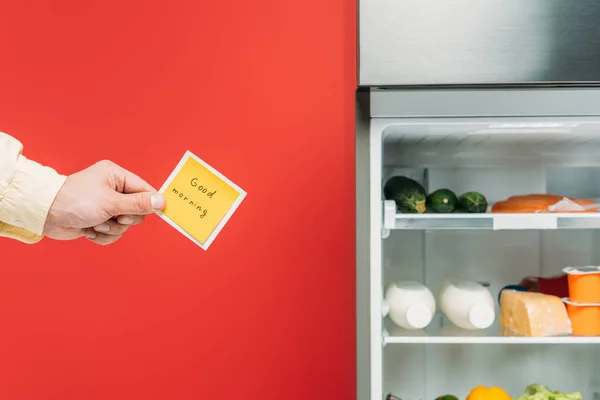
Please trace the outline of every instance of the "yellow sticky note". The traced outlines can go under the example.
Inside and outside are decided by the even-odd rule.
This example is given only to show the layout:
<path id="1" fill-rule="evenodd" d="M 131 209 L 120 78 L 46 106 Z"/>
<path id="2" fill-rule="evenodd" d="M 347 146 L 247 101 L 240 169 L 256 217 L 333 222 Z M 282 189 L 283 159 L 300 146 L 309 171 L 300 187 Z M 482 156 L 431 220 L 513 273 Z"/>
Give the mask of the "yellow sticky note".
<path id="1" fill-rule="evenodd" d="M 206 250 L 246 196 L 246 192 L 188 150 L 159 191 L 166 197 L 166 205 L 162 212 L 157 213 L 160 217 L 202 248 Z"/>

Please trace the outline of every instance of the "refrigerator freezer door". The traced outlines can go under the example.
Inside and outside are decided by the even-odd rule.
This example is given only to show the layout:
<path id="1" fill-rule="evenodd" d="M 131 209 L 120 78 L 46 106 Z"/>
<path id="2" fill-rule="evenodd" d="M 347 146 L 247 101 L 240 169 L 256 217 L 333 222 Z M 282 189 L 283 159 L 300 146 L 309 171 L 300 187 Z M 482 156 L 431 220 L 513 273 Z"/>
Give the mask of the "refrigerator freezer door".
<path id="1" fill-rule="evenodd" d="M 599 83 L 600 79 L 600 25 L 596 22 L 600 17 L 600 2 L 593 0 L 491 0 L 480 2 L 469 0 L 359 0 L 359 85 L 364 86 L 480 84 Z"/>

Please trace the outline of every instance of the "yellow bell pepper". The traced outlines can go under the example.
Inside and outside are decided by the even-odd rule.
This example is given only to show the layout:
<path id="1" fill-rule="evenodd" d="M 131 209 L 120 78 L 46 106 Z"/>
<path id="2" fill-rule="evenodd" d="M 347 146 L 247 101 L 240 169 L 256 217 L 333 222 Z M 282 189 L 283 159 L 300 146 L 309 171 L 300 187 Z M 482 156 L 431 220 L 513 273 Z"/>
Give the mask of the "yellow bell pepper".
<path id="1" fill-rule="evenodd" d="M 485 386 L 478 386 L 473 389 L 469 394 L 465 400 L 513 400 L 508 393 L 502 389 L 497 387 L 491 387 L 489 388 Z"/>

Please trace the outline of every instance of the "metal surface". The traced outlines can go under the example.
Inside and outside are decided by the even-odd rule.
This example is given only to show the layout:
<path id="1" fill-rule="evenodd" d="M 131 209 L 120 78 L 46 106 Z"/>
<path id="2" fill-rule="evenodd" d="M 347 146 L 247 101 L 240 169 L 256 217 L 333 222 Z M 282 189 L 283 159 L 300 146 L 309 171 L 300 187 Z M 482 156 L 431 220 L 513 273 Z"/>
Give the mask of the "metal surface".
<path id="1" fill-rule="evenodd" d="M 359 0 L 359 48 L 360 56 L 359 85 L 365 86 L 494 84 L 577 83 L 600 82 L 600 24 L 596 23 L 600 15 L 600 2 L 592 0 L 491 0 L 480 2 L 469 0 Z"/>
<path id="2" fill-rule="evenodd" d="M 600 88 L 529 88 L 527 89 L 420 89 L 397 89 L 391 90 L 370 89 L 371 95 L 371 117 L 479 117 L 502 116 L 520 117 L 529 116 L 600 116 Z"/>

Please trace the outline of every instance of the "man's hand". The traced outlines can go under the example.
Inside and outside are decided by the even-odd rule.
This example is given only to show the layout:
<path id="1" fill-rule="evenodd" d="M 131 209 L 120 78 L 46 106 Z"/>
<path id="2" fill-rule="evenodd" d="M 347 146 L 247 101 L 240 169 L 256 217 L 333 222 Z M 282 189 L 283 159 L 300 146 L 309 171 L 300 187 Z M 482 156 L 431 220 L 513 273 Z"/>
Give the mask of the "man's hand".
<path id="1" fill-rule="evenodd" d="M 138 176 L 109 161 L 101 161 L 84 170 L 67 177 L 66 181 L 56 197 L 49 211 L 44 228 L 44 235 L 54 239 L 63 240 L 70 240 L 85 236 L 96 243 L 104 245 L 117 241 L 126 230 L 132 225 L 141 223 L 146 215 L 162 209 L 165 205 L 165 199 L 163 195 L 157 193 L 155 189 Z"/>

